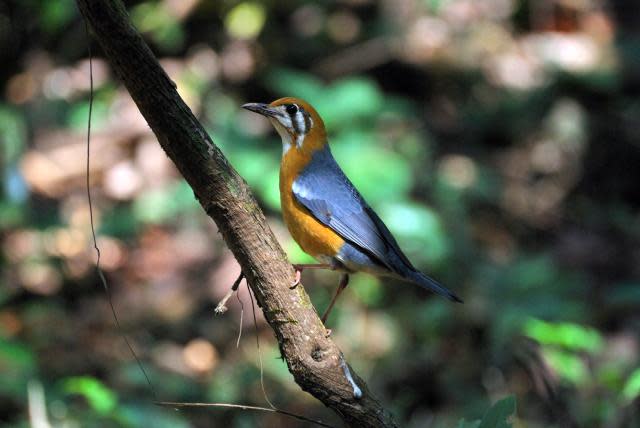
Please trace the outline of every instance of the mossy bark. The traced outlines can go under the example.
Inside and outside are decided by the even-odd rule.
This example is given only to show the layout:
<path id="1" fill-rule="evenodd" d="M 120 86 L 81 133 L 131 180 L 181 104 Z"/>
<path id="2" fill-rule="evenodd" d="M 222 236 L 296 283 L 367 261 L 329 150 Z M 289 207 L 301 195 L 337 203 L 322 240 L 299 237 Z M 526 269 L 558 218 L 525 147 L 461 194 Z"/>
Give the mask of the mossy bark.
<path id="1" fill-rule="evenodd" d="M 289 289 L 294 277 L 294 271 L 268 225 L 248 186 L 232 167 L 178 94 L 175 85 L 160 66 L 150 49 L 133 26 L 122 3 L 118 0 L 78 0 L 79 8 L 112 68 L 123 82 L 163 148 L 190 185 L 203 208 L 216 223 L 224 239 L 238 261 L 277 339 L 282 354 L 295 380 L 304 389 L 337 413 L 348 425 L 360 427 L 396 427 L 391 416 L 369 392 L 363 380 L 352 372 L 354 380 L 363 392 L 362 398 L 356 399 L 341 367 L 341 352 L 331 339 L 326 336 L 326 331 L 301 284 L 295 289 Z"/>

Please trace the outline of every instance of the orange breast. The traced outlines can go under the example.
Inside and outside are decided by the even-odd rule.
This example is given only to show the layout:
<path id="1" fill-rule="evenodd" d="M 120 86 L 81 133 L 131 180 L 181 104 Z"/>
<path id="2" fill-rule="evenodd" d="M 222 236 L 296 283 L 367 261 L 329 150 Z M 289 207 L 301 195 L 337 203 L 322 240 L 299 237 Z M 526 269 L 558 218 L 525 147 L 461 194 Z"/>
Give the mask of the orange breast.
<path id="1" fill-rule="evenodd" d="M 324 256 L 331 257 L 338 253 L 345 241 L 331 229 L 320 222 L 303 206 L 296 200 L 292 190 L 293 182 L 300 172 L 309 162 L 311 155 L 298 150 L 292 146 L 282 158 L 280 173 L 280 191 L 282 211 L 284 220 L 292 236 L 305 252 L 317 258 Z"/>

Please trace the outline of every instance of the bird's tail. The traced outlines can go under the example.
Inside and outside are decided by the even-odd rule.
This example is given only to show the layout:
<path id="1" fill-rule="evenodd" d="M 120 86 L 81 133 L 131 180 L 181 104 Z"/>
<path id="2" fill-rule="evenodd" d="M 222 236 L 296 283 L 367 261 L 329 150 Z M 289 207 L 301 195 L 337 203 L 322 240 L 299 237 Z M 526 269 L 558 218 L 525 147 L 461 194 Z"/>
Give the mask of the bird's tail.
<path id="1" fill-rule="evenodd" d="M 462 299 L 461 299 L 452 292 L 433 279 L 421 272 L 411 270 L 413 271 L 406 272 L 405 275 L 408 280 L 429 290 L 447 298 L 452 301 L 463 303 Z"/>

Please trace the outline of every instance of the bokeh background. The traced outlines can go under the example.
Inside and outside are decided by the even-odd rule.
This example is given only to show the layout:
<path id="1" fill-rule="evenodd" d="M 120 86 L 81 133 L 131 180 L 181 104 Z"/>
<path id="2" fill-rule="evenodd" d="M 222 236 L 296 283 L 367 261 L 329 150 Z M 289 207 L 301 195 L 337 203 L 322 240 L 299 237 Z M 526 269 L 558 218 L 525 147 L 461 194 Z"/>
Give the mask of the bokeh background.
<path id="1" fill-rule="evenodd" d="M 131 17 L 216 143 L 251 186 L 292 261 L 309 261 L 287 234 L 279 215 L 278 172 L 281 142 L 265 120 L 238 107 L 245 102 L 268 102 L 285 94 L 309 100 L 325 119 L 336 159 L 382 217 L 413 261 L 464 298 L 465 305 L 456 305 L 409 285 L 356 274 L 329 321 L 335 341 L 375 393 L 406 427 L 449 427 L 481 417 L 492 402 L 512 394 L 518 399 L 517 427 L 640 427 L 638 400 L 640 392 L 640 7 L 638 2 L 594 0 L 418 0 L 268 1 L 155 0 L 126 2 Z M 85 184 L 85 138 L 89 95 L 88 40 L 74 0 L 10 0 L 0 3 L 0 153 L 2 201 L 0 207 L 0 420 L 2 426 L 104 427 L 309 426 L 282 416 L 229 409 L 172 410 L 154 406 L 152 393 L 118 331 L 94 268 Z M 337 417 L 297 387 L 281 359 L 272 333 L 259 314 L 255 329 L 246 288 L 241 287 L 243 333 L 238 345 L 241 305 L 234 297 L 225 316 L 214 316 L 213 309 L 240 271 L 212 221 L 204 213 L 93 43 L 95 94 L 90 179 L 102 263 L 123 328 L 144 364 L 160 400 L 265 404 L 255 338 L 259 336 L 266 393 L 276 406 L 339 426 Z M 305 272 L 304 283 L 319 311 L 324 310 L 338 278 L 334 272 Z"/>

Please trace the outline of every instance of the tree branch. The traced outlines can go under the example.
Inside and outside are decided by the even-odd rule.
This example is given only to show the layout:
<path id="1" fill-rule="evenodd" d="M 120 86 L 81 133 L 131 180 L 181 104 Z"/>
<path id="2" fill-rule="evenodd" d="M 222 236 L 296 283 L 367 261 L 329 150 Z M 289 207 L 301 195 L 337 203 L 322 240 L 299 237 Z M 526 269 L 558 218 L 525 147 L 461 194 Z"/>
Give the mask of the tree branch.
<path id="1" fill-rule="evenodd" d="M 353 373 L 353 379 L 362 391 L 362 398 L 356 399 L 344 371 L 346 366 L 339 348 L 325 335 L 325 329 L 301 284 L 292 290 L 288 287 L 294 277 L 293 269 L 275 238 L 247 185 L 212 141 L 189 108 L 179 96 L 173 83 L 160 66 L 149 48 L 132 25 L 121 0 L 77 0 L 79 8 L 115 72 L 123 82 L 163 148 L 190 185 L 203 208 L 218 226 L 224 239 L 240 264 L 263 312 L 277 339 L 282 354 L 295 380 L 300 386 L 338 414 L 349 425 L 361 427 L 396 427 L 395 422 L 368 390 L 363 380 Z"/>

